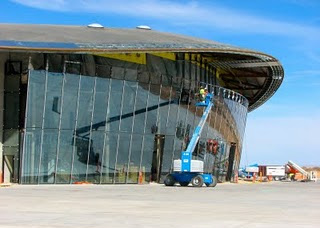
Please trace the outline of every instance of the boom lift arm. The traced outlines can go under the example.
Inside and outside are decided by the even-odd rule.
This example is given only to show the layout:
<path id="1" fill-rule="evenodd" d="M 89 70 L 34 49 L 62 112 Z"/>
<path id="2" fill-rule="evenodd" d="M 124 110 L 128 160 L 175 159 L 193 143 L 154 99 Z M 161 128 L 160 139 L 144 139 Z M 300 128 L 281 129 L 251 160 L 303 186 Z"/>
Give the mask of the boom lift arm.
<path id="1" fill-rule="evenodd" d="M 201 187 L 204 183 L 208 186 L 214 187 L 217 183 L 217 178 L 210 174 L 204 174 L 203 167 L 203 161 L 197 160 L 192 160 L 192 154 L 194 151 L 198 142 L 204 126 L 214 104 L 213 101 L 213 93 L 207 94 L 204 102 L 200 102 L 196 103 L 196 106 L 206 107 L 197 127 L 196 127 L 189 144 L 186 150 L 181 152 L 181 159 L 177 160 L 174 160 L 174 172 L 166 176 L 164 183 L 167 186 L 173 186 L 177 182 L 179 182 L 181 186 L 188 186 L 191 181 L 193 186 L 197 187 Z"/>
<path id="2" fill-rule="evenodd" d="M 183 172 L 190 172 L 191 170 L 191 166 L 192 154 L 194 151 L 198 142 L 204 126 L 209 115 L 212 107 L 213 107 L 213 103 L 211 100 L 212 95 L 211 94 L 207 96 L 208 99 L 205 104 L 199 103 L 195 104 L 198 106 L 207 106 L 200 120 L 198 125 L 195 130 L 193 134 L 189 144 L 185 152 L 184 150 L 181 155 L 182 167 Z"/>

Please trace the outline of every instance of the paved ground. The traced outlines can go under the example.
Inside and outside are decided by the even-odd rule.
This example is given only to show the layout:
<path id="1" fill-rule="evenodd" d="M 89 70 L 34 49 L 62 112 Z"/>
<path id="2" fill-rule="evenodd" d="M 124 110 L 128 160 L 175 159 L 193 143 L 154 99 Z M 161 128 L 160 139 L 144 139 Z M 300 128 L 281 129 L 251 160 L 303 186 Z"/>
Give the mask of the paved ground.
<path id="1" fill-rule="evenodd" d="M 106 185 L 102 186 L 88 185 L 77 185 L 69 186 L 65 185 L 51 186 L 13 186 L 5 188 L 0 188 L 0 227 L 102 227 L 109 228 L 122 227 L 165 227 L 169 228 L 192 227 L 200 228 L 213 227 L 284 227 L 320 227 L 320 183 L 272 183 L 259 184 L 218 184 L 217 188 L 169 187 L 155 184 L 145 185 Z"/>

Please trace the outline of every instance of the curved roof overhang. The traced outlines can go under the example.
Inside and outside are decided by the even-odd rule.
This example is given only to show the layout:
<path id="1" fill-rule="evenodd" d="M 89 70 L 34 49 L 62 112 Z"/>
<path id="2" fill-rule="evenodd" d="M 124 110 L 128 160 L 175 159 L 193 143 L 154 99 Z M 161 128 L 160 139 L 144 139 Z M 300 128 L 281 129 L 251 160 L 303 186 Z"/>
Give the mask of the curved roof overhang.
<path id="1" fill-rule="evenodd" d="M 249 103 L 249 111 L 254 110 L 268 100 L 276 91 L 280 86 L 283 80 L 284 72 L 282 65 L 278 60 L 271 56 L 263 53 L 206 40 L 190 37 L 147 30 L 129 29 L 91 28 L 80 26 L 26 25 L 0 24 L 0 51 L 44 52 L 77 53 L 81 54 L 88 53 L 134 53 L 171 52 L 175 53 L 180 52 L 198 54 L 201 56 L 202 61 L 218 69 L 219 81 L 222 86 L 240 93 L 248 99 Z"/>

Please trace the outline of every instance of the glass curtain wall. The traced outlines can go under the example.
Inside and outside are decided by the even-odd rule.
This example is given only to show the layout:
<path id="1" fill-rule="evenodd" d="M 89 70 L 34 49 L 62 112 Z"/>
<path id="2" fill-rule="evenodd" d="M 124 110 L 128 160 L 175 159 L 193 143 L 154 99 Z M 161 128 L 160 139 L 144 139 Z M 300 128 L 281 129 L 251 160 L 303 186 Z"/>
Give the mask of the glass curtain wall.
<path id="1" fill-rule="evenodd" d="M 58 73 L 36 70 L 29 72 L 26 125 L 23 156 L 22 183 L 31 184 L 57 183 L 66 184 L 87 181 L 93 183 L 134 183 L 150 181 L 153 151 L 155 147 L 155 135 L 164 135 L 164 140 L 161 173 L 162 177 L 172 170 L 172 160 L 180 157 L 181 150 L 185 149 L 195 128 L 201 117 L 203 109 L 195 108 L 194 104 L 197 100 L 196 94 L 199 87 L 200 74 L 210 82 L 210 73 L 202 72 L 198 66 L 189 61 L 171 62 L 169 67 L 165 65 L 160 69 L 154 69 L 142 74 L 132 69 L 116 69 L 107 77 L 88 76 L 78 74 Z M 230 142 L 236 142 L 241 145 L 247 110 L 247 101 L 241 95 L 229 90 L 209 84 L 209 90 L 215 94 L 215 104 L 194 155 L 196 159 L 205 160 L 207 172 L 214 173 L 222 182 L 227 171 L 228 147 Z M 217 150 L 213 153 L 208 146 L 208 140 L 216 140 L 218 144 Z M 169 68 L 174 69 L 173 71 L 160 72 Z"/>

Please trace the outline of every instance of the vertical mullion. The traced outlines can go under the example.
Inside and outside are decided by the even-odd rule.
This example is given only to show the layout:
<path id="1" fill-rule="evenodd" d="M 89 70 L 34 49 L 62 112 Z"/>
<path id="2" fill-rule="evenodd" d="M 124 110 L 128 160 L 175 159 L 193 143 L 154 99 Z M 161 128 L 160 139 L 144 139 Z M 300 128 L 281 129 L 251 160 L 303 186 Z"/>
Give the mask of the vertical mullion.
<path id="1" fill-rule="evenodd" d="M 204 80 L 202 68 L 202 58 L 200 58 L 199 65 L 200 80 L 203 84 Z M 197 61 L 196 62 L 198 66 L 198 54 L 196 58 Z"/>
<path id="2" fill-rule="evenodd" d="M 139 168 L 139 172 L 141 171 L 142 159 L 143 159 L 144 149 L 145 134 L 146 130 L 147 114 L 148 107 L 149 103 L 150 89 L 150 83 L 149 81 L 148 88 L 148 92 L 146 105 L 146 109 L 144 121 L 144 125 L 143 136 L 142 141 L 141 152 L 140 161 Z"/>
<path id="3" fill-rule="evenodd" d="M 223 95 L 222 101 L 221 104 L 221 113 L 220 118 L 221 116 L 220 120 L 219 129 L 218 131 L 220 132 L 221 130 L 221 126 L 223 119 L 222 111 L 223 111 L 225 104 L 224 100 L 225 98 L 225 93 L 226 89 L 224 89 L 224 91 L 222 95 Z"/>
<path id="4" fill-rule="evenodd" d="M 205 60 L 205 69 L 204 67 L 206 78 L 206 83 L 209 84 L 210 84 L 209 79 L 209 70 L 207 62 L 207 60 Z M 209 91 L 209 88 L 208 89 Z"/>
<path id="5" fill-rule="evenodd" d="M 171 109 L 172 95 L 172 86 L 170 86 L 170 90 L 169 97 L 170 95 L 169 100 L 169 104 L 166 120 L 166 125 L 165 123 L 166 132 L 168 128 L 168 124 L 169 114 Z"/>
<path id="6" fill-rule="evenodd" d="M 104 161 L 106 141 L 107 129 L 108 112 L 110 99 L 111 89 L 112 79 L 109 79 L 109 88 L 108 95 L 106 99 L 107 100 L 106 113 L 105 123 L 104 136 L 103 148 L 103 152 L 101 160 L 102 162 L 101 167 L 103 167 Z M 99 183 L 101 184 L 103 169 L 101 169 L 100 176 L 100 181 Z"/>
<path id="7" fill-rule="evenodd" d="M 93 104 L 91 116 L 90 125 L 89 139 L 88 150 L 87 160 L 86 173 L 86 178 L 85 178 L 87 182 L 88 175 L 88 171 L 89 161 L 90 157 L 89 157 L 91 150 L 92 133 L 92 126 L 93 118 L 95 107 L 95 103 L 96 89 L 96 85 L 97 77 L 95 77 L 94 84 L 93 92 L 93 96 L 92 100 Z"/>
<path id="8" fill-rule="evenodd" d="M 222 87 L 215 86 L 215 90 L 219 91 L 217 93 L 216 95 L 215 93 L 215 97 L 218 99 L 215 99 L 215 104 L 217 104 L 216 107 L 216 112 L 214 122 L 214 126 L 217 131 L 218 129 L 216 125 L 217 117 L 219 113 L 218 114 L 219 108 L 219 104 L 220 96 L 221 90 L 220 92 L 221 88 Z"/>
<path id="9" fill-rule="evenodd" d="M 138 83 L 136 83 L 136 88 L 134 101 L 133 116 L 133 120 L 131 128 L 130 138 L 129 147 L 128 162 L 126 174 L 125 183 L 129 182 L 128 181 L 128 175 L 130 166 L 129 166 L 131 158 L 132 141 L 134 125 L 135 123 L 135 115 L 136 105 L 136 101 L 138 90 Z"/>
<path id="10" fill-rule="evenodd" d="M 235 133 L 236 138 L 238 133 L 239 135 L 239 133 L 237 125 L 236 120 L 233 115 L 233 111 L 237 111 L 235 110 L 234 109 L 234 104 L 235 104 L 233 100 L 228 100 L 230 101 L 229 102 L 231 101 L 231 108 L 229 108 L 230 115 L 231 121 L 230 119 L 232 125 L 234 122 L 235 126 L 232 129 Z M 231 137 L 229 133 L 225 138 L 228 140 L 230 140 L 230 136 Z"/>
<path id="11" fill-rule="evenodd" d="M 198 69 L 197 64 L 196 62 L 195 69 L 195 78 L 196 88 L 199 90 L 196 92 L 199 92 L 200 85 L 200 74 L 198 78 Z M 196 126 L 195 125 L 197 117 L 198 107 L 196 106 L 194 117 L 193 119 L 193 123 L 192 123 L 195 130 Z M 198 151 L 196 153 L 198 158 Z M 199 77 L 199 80 L 196 79 L 198 79 Z"/>
<path id="12" fill-rule="evenodd" d="M 212 128 L 215 129 L 215 122 L 217 114 L 218 107 L 215 105 L 217 104 L 216 100 L 217 100 L 216 98 L 217 96 L 215 92 L 216 90 L 216 85 L 215 87 L 213 84 L 211 93 L 213 93 L 213 98 L 212 98 L 214 103 L 213 104 L 212 111 L 212 115 L 215 116 L 211 118 L 210 123 L 211 125 L 211 121 L 213 121 L 212 124 Z M 214 111 L 215 110 L 217 111 Z"/>
<path id="13" fill-rule="evenodd" d="M 196 62 L 195 69 L 195 77 L 196 89 L 198 90 L 197 93 L 199 92 L 200 85 L 200 74 L 198 78 L 198 69 L 197 64 Z M 193 120 L 193 123 L 192 123 L 195 130 L 196 126 L 196 121 L 197 117 L 198 107 L 196 106 L 195 112 Z M 198 158 L 198 151 L 196 151 L 196 154 Z M 198 79 L 199 77 L 199 80 L 196 79 Z M 199 149 L 198 147 L 197 149 Z"/>
<path id="14" fill-rule="evenodd" d="M 23 132 L 24 130 L 23 141 L 23 149 L 21 157 L 21 176 L 20 183 L 22 183 L 22 179 L 24 172 L 24 165 L 25 161 L 24 161 L 26 146 L 26 141 L 27 133 L 26 129 L 27 127 L 28 107 L 29 91 L 30 93 L 29 87 L 30 89 L 30 78 L 29 78 L 31 74 L 31 62 L 32 58 L 33 57 L 29 56 L 28 71 L 27 89 L 26 106 L 25 116 L 24 119 L 25 119 L 24 123 L 24 127 Z"/>
<path id="15" fill-rule="evenodd" d="M 247 115 L 248 113 L 246 108 L 244 111 L 244 116 L 243 120 L 244 118 L 243 123 L 244 121 L 243 126 L 244 124 L 243 129 L 243 134 L 242 132 L 243 137 L 243 141 L 244 141 L 245 133 L 247 118 Z"/>
<path id="16" fill-rule="evenodd" d="M 120 116 L 118 128 L 118 133 L 119 131 L 118 135 L 117 142 L 116 157 L 115 164 L 115 169 L 113 181 L 115 184 L 115 180 L 117 171 L 117 166 L 119 150 L 120 131 L 122 116 L 123 106 L 123 102 L 125 86 L 125 82 L 123 79 L 122 84 L 123 84 L 122 87 L 121 101 L 120 108 L 121 106 L 120 111 Z"/>
<path id="17" fill-rule="evenodd" d="M 150 94 L 151 85 L 149 81 L 148 88 L 148 92 L 147 96 L 146 109 L 144 121 L 144 125 L 143 134 L 147 133 L 146 132 L 146 128 L 148 113 L 148 109 Z"/>
<path id="18" fill-rule="evenodd" d="M 180 101 L 178 101 L 178 105 L 177 120 L 179 120 L 178 119 L 180 112 L 180 108 L 181 98 L 183 87 L 184 82 L 183 80 L 180 91 L 180 96 L 178 100 Z M 172 170 L 172 168 L 174 157 L 175 149 L 176 141 L 178 141 L 174 139 L 173 146 L 172 144 L 173 150 L 171 151 L 173 151 L 172 155 L 171 162 L 170 170 Z M 175 132 L 175 136 L 176 134 L 177 129 L 178 121 L 176 123 Z"/>
<path id="19" fill-rule="evenodd" d="M 81 83 L 82 76 L 80 73 L 79 78 L 78 89 L 77 98 L 76 113 L 75 124 L 73 134 L 73 141 L 72 156 L 70 176 L 70 184 L 72 184 L 72 177 L 74 165 L 74 157 L 76 141 L 76 137 L 75 133 L 77 128 L 78 120 L 79 107 L 80 99 Z"/>
<path id="20" fill-rule="evenodd" d="M 158 102 L 157 107 L 158 105 L 157 109 L 156 120 L 157 132 L 155 133 L 159 133 L 159 126 L 158 128 L 159 124 L 159 119 L 160 119 L 159 115 L 160 109 L 159 111 L 160 107 L 159 104 L 161 99 L 160 99 L 162 91 L 162 84 L 160 84 L 158 101 L 157 104 Z"/>
<path id="21" fill-rule="evenodd" d="M 37 182 L 39 185 L 40 181 L 40 172 L 42 159 L 43 145 L 44 125 L 45 117 L 46 101 L 47 97 L 48 79 L 48 58 L 46 58 L 45 81 L 44 97 L 43 108 L 42 118 L 41 129 L 40 149 L 39 161 L 38 170 L 38 174 Z"/>
<path id="22" fill-rule="evenodd" d="M 184 135 L 184 141 L 186 136 L 187 130 L 187 124 L 186 126 L 187 119 L 189 115 L 189 111 L 190 105 L 188 101 L 190 99 L 191 89 L 191 72 L 189 69 L 189 79 L 188 86 L 189 84 L 188 94 L 188 98 L 187 102 L 188 102 L 187 104 L 186 113 L 184 121 L 184 124 L 186 127 L 184 131 L 183 137 Z M 185 78 L 186 65 L 184 60 L 184 71 L 183 69 L 184 74 L 183 72 L 184 78 Z"/>
<path id="23" fill-rule="evenodd" d="M 211 110 L 210 113 L 208 117 L 208 123 L 205 124 L 207 124 L 206 128 L 207 126 L 207 131 L 205 137 L 205 141 L 207 145 L 208 139 L 209 130 L 211 118 Z M 214 162 L 213 167 L 214 169 L 216 159 L 214 157 Z M 207 153 L 207 151 L 204 152 Z M 213 172 L 213 170 L 210 171 Z M 206 157 L 206 154 L 205 155 Z M 208 168 L 208 165 L 207 166 Z"/>
<path id="24" fill-rule="evenodd" d="M 64 93 L 65 79 L 66 81 L 65 74 L 65 69 L 66 65 L 64 63 L 63 77 L 61 95 L 61 100 L 60 115 L 59 119 L 58 132 L 57 147 L 56 158 L 54 180 L 54 184 L 56 184 L 56 179 L 57 171 L 58 161 L 60 149 L 60 142 L 61 130 L 62 116 L 64 99 Z"/>
<path id="25" fill-rule="evenodd" d="M 192 56 L 190 53 L 190 59 L 189 57 L 190 64 L 193 64 L 195 69 L 195 80 L 196 82 L 200 82 L 200 76 L 198 79 L 198 69 L 196 60 L 194 65 L 192 61 Z"/>

